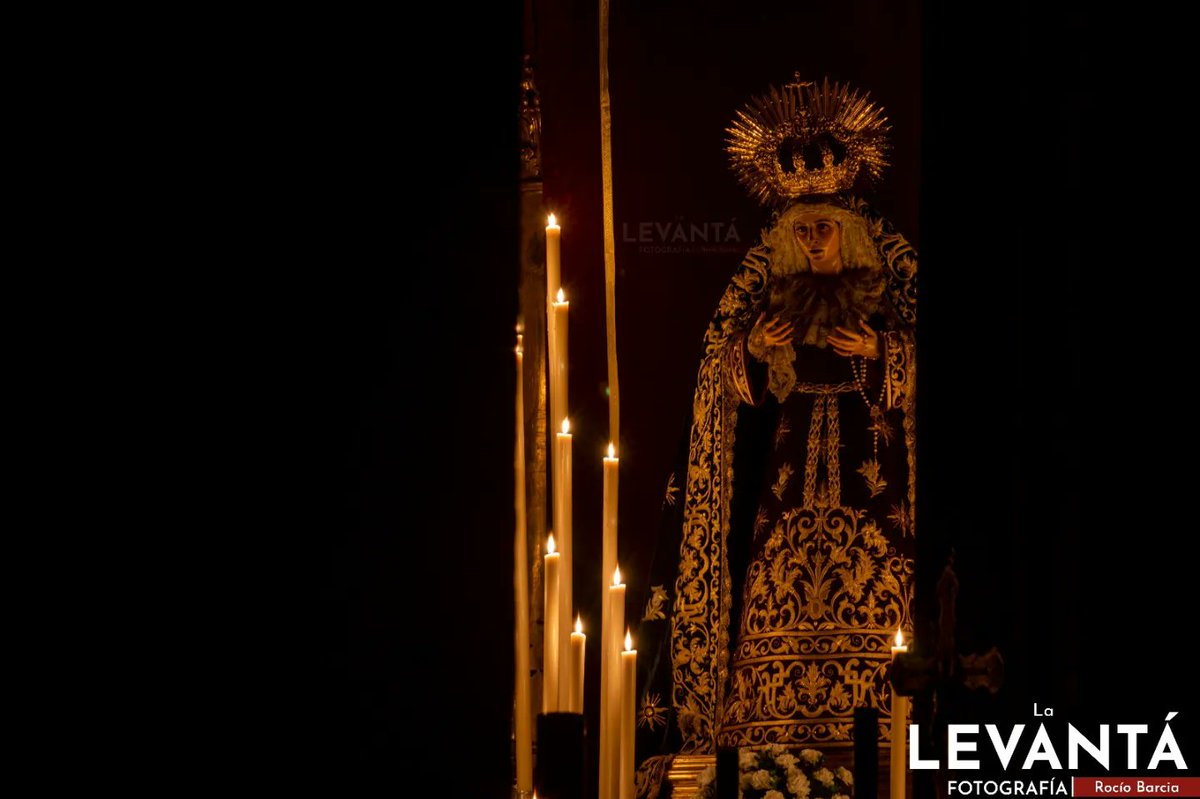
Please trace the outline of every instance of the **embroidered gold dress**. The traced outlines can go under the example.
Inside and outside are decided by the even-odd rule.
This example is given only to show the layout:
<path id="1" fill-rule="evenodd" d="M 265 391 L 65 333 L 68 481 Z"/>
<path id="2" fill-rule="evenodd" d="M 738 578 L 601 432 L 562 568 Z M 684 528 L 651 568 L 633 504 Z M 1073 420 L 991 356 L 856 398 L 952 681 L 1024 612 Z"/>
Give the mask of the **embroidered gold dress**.
<path id="1" fill-rule="evenodd" d="M 852 320 L 865 319 L 875 330 L 894 329 L 883 334 L 883 348 L 901 345 L 894 318 L 889 320 L 878 304 L 884 278 L 877 270 L 857 269 L 830 276 L 773 277 L 768 292 L 772 311 L 796 319 L 798 331 L 792 342 L 767 351 L 744 333 L 736 333 L 728 344 L 726 389 L 751 406 L 768 406 L 774 426 L 752 525 L 732 523 L 726 546 L 751 553 L 739 600 L 733 607 L 737 632 L 731 656 L 730 680 L 721 709 L 719 748 L 776 743 L 803 745 L 850 743 L 853 708 L 864 705 L 882 706 L 891 637 L 908 622 L 912 568 L 912 514 L 908 497 L 909 469 L 902 410 L 888 406 L 880 360 L 840 356 L 824 342 L 835 325 L 857 329 Z M 758 355 L 766 369 L 747 361 Z"/>
<path id="2" fill-rule="evenodd" d="M 875 704 L 885 720 L 891 703 L 884 679 L 897 626 L 909 634 L 914 542 L 916 253 L 891 225 L 860 200 L 846 194 L 835 201 L 861 224 L 874 259 L 873 272 L 844 273 L 832 284 L 807 283 L 772 267 L 772 250 L 764 244 L 750 250 L 734 274 L 707 331 L 693 401 L 685 461 L 668 478 L 657 551 L 638 634 L 639 648 L 652 656 L 639 658 L 639 795 L 654 797 L 674 754 L 711 754 L 722 748 L 770 743 L 850 749 L 854 707 Z M 880 335 L 880 359 L 847 358 L 822 345 L 827 331 L 853 317 L 865 318 Z M 796 316 L 793 342 L 768 353 L 748 339 L 756 321 L 762 312 Z"/>

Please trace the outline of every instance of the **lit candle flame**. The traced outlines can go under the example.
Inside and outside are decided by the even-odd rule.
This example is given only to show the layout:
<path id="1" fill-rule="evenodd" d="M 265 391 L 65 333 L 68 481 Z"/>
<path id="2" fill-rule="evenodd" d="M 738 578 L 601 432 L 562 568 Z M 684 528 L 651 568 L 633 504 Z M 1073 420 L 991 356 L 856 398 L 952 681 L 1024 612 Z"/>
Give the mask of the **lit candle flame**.
<path id="1" fill-rule="evenodd" d="M 581 617 L 577 615 L 575 626 L 575 632 L 581 634 L 582 634 L 583 630 L 582 628 Z"/>
<path id="2" fill-rule="evenodd" d="M 617 586 L 621 585 L 621 575 L 619 570 L 619 566 L 617 566 L 614 571 L 613 580 L 613 586 Z"/>
<path id="3" fill-rule="evenodd" d="M 548 217 L 547 225 L 550 227 L 556 227 L 557 223 L 555 214 L 551 213 Z"/>
<path id="4" fill-rule="evenodd" d="M 564 417 L 561 427 L 561 432 L 565 435 L 570 433 L 569 419 Z"/>
<path id="5" fill-rule="evenodd" d="M 556 550 L 555 540 L 552 533 L 549 536 L 547 544 L 547 554 L 555 554 Z"/>
<path id="6" fill-rule="evenodd" d="M 608 459 L 615 459 L 615 449 L 614 444 L 610 442 L 608 446 L 607 455 Z"/>
<path id="7" fill-rule="evenodd" d="M 556 297 L 556 302 L 560 304 L 565 303 L 565 295 L 563 289 L 560 287 L 558 290 Z"/>
<path id="8" fill-rule="evenodd" d="M 900 647 L 904 645 L 904 641 L 901 630 L 898 627 L 895 639 L 895 646 Z"/>
<path id="9" fill-rule="evenodd" d="M 633 644 L 631 634 L 627 627 L 627 632 L 624 641 L 624 650 L 628 652 L 633 650 Z"/>

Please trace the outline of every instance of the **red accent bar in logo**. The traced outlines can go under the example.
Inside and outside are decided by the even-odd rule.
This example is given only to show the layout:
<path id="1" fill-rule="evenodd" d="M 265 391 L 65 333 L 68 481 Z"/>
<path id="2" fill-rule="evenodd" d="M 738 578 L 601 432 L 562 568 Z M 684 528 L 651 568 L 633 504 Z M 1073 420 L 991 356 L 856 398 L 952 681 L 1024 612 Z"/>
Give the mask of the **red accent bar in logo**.
<path id="1" fill-rule="evenodd" d="M 1079 797 L 1200 797 L 1200 777 L 1072 777 L 1072 796 Z"/>

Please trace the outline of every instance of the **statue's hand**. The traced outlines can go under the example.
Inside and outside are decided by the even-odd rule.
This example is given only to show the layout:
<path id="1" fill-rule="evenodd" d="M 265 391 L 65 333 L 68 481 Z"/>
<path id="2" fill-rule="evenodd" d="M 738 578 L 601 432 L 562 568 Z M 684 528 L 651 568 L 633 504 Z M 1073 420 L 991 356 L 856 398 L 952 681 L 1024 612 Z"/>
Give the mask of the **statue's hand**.
<path id="1" fill-rule="evenodd" d="M 835 331 L 827 337 L 827 341 L 838 354 L 844 356 L 858 355 L 869 358 L 877 358 L 879 354 L 879 335 L 863 321 L 859 321 L 859 331 L 855 332 L 847 328 L 835 327 Z"/>
<path id="2" fill-rule="evenodd" d="M 769 347 L 777 346 L 785 343 L 790 340 L 794 330 L 794 322 L 784 322 L 778 315 L 767 322 L 765 311 L 759 316 L 751 333 L 751 339 L 761 338 L 762 343 Z"/>

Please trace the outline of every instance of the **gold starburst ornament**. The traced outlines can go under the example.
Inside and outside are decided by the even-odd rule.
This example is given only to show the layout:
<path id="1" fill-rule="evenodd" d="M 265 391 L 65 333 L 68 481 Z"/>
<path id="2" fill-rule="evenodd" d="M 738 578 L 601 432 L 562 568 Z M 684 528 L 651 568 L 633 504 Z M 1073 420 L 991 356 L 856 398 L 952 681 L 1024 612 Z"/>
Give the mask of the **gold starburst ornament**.
<path id="1" fill-rule="evenodd" d="M 767 205 L 783 205 L 805 196 L 833 194 L 861 190 L 880 178 L 891 147 L 886 137 L 890 128 L 881 108 L 870 101 L 866 93 L 855 91 L 846 85 L 824 79 L 821 83 L 802 81 L 798 77 L 781 88 L 771 87 L 765 95 L 752 99 L 728 128 L 727 149 L 735 175 L 755 199 Z"/>

